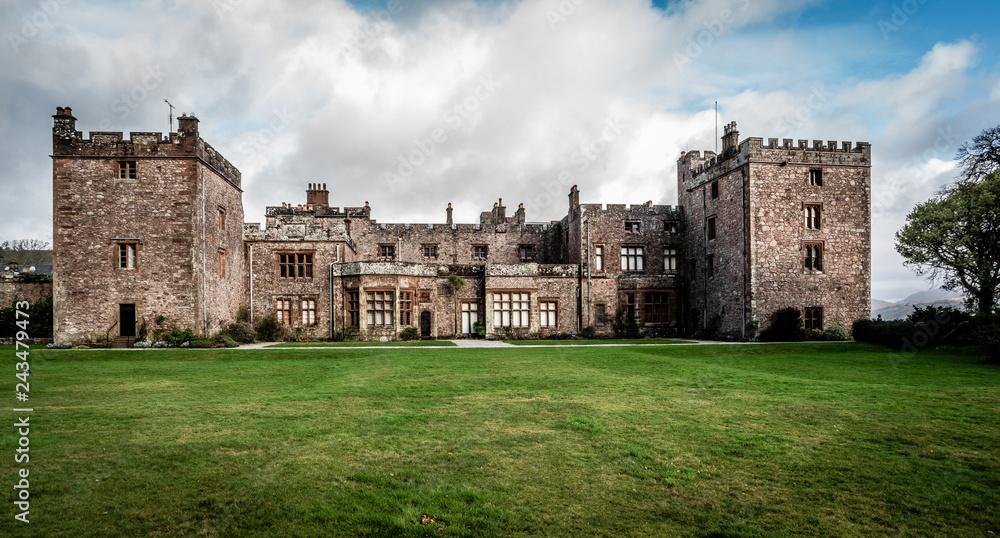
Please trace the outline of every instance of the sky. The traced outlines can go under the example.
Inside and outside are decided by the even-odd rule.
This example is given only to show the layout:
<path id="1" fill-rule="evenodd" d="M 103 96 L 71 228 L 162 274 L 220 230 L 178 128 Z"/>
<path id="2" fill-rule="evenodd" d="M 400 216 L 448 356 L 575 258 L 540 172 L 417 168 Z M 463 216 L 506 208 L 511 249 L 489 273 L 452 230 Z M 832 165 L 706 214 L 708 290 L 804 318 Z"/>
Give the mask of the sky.
<path id="1" fill-rule="evenodd" d="M 736 121 L 742 137 L 864 141 L 872 143 L 872 297 L 895 301 L 932 285 L 906 267 L 894 249 L 893 234 L 905 224 L 906 213 L 955 179 L 957 147 L 984 129 L 1000 124 L 1000 37 L 991 27 L 1000 16 L 1000 4 L 990 1 L 707 0 L 703 1 L 623 0 L 371 0 L 307 2 L 300 0 L 0 0 L 0 212 L 0 240 L 34 238 L 51 241 L 51 116 L 59 105 L 72 107 L 80 131 L 169 131 L 167 99 L 181 112 L 199 117 L 201 136 L 242 171 L 246 222 L 262 222 L 265 206 L 304 203 L 308 183 L 327 183 L 331 206 L 371 205 L 373 218 L 385 222 L 444 222 L 447 203 L 453 203 L 457 222 L 474 222 L 501 197 L 509 208 L 524 203 L 529 221 L 559 220 L 566 214 L 568 188 L 578 184 L 583 203 L 676 204 L 676 161 L 682 151 L 716 148 L 716 101 L 720 124 Z"/>

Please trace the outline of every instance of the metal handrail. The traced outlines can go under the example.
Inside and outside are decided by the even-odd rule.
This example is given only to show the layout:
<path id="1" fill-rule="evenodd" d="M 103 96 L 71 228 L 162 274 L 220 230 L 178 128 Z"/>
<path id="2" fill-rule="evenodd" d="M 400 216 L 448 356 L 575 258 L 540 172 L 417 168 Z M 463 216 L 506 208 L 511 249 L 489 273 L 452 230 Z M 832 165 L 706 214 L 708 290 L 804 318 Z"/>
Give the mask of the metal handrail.
<path id="1" fill-rule="evenodd" d="M 106 335 L 106 341 L 109 348 L 111 347 L 110 336 L 110 332 L 118 325 L 119 321 L 117 319 L 113 325 L 108 328 Z"/>

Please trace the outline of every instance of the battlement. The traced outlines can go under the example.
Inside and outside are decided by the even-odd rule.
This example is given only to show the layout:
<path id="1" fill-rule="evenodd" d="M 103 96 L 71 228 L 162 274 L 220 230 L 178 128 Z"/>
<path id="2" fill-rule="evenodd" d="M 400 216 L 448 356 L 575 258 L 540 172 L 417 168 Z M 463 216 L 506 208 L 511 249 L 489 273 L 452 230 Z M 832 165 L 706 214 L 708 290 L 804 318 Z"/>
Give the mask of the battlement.
<path id="1" fill-rule="evenodd" d="M 614 213 L 633 213 L 640 217 L 643 214 L 681 218 L 684 215 L 681 206 L 664 205 L 655 205 L 648 201 L 640 204 L 597 204 L 589 203 L 580 205 L 585 217 L 597 218 L 603 215 L 610 215 Z"/>
<path id="2" fill-rule="evenodd" d="M 72 114 L 71 108 L 57 107 L 57 113 L 53 116 L 53 155 L 59 157 L 74 156 L 125 158 L 134 159 L 179 157 L 194 157 L 201 160 L 237 188 L 241 188 L 241 174 L 237 168 L 198 135 L 198 118 L 185 115 L 178 118 L 178 132 L 165 135 L 160 132 L 130 132 L 127 140 L 122 132 L 90 131 L 89 137 L 84 137 L 83 132 L 76 130 L 76 119 Z"/>
<path id="3" fill-rule="evenodd" d="M 751 137 L 744 141 L 744 144 L 755 145 L 763 149 L 775 149 L 798 150 L 830 152 L 851 153 L 863 153 L 867 150 L 870 151 L 870 143 L 866 142 L 862 142 L 842 141 L 844 142 L 832 141 L 812 140 L 811 146 L 809 141 L 804 139 L 798 139 L 793 145 L 793 139 L 784 138 L 779 146 L 778 138 L 768 138 L 768 143 L 763 145 L 763 138 L 757 137 Z"/>

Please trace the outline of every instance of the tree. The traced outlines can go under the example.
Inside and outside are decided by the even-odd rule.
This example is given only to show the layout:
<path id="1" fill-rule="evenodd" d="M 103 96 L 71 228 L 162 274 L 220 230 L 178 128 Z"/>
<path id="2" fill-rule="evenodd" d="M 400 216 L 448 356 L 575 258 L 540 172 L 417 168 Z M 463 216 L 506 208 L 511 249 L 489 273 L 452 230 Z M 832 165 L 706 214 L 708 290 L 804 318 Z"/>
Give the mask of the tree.
<path id="1" fill-rule="evenodd" d="M 460 313 L 458 309 L 459 291 L 465 284 L 465 280 L 458 276 L 459 275 L 451 274 L 447 280 L 448 284 L 452 291 L 455 305 L 455 328 L 454 333 L 457 337 L 459 333 L 458 322 L 459 324 Z"/>
<path id="2" fill-rule="evenodd" d="M 907 224 L 896 233 L 896 249 L 905 259 L 904 264 L 920 275 L 928 275 L 931 281 L 941 280 L 944 288 L 950 290 L 962 289 L 968 294 L 970 306 L 982 314 L 990 314 L 996 306 L 998 285 L 1000 281 L 1000 171 L 995 170 L 979 180 L 967 174 L 985 164 L 974 164 L 972 168 L 967 167 L 964 179 L 942 192 L 937 196 L 913 209 L 907 217 Z M 1000 127 L 996 131 L 1000 138 Z"/>
<path id="3" fill-rule="evenodd" d="M 40 240 L 30 239 L 23 239 L 21 240 L 5 241 L 0 244 L 0 263 L 4 264 L 13 263 L 23 266 L 27 266 L 45 264 L 49 264 L 53 261 L 49 243 Z"/>
<path id="4" fill-rule="evenodd" d="M 965 143 L 958 149 L 957 158 L 962 169 L 961 180 L 975 182 L 987 177 L 1000 167 L 1000 125 L 985 130 L 974 138 L 971 143 Z"/>

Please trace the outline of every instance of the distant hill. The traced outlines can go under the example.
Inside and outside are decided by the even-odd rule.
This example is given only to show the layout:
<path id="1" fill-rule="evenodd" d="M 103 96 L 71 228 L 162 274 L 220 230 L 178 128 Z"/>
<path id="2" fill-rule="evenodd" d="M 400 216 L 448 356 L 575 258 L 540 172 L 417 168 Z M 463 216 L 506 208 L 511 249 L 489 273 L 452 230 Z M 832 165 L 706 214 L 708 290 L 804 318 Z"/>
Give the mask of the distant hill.
<path id="1" fill-rule="evenodd" d="M 887 320 L 905 319 L 917 307 L 925 308 L 932 305 L 937 306 L 948 306 L 961 309 L 964 305 L 964 296 L 960 293 L 938 289 L 917 292 L 896 303 L 872 299 L 872 318 L 876 318 L 881 315 L 882 319 Z"/>

